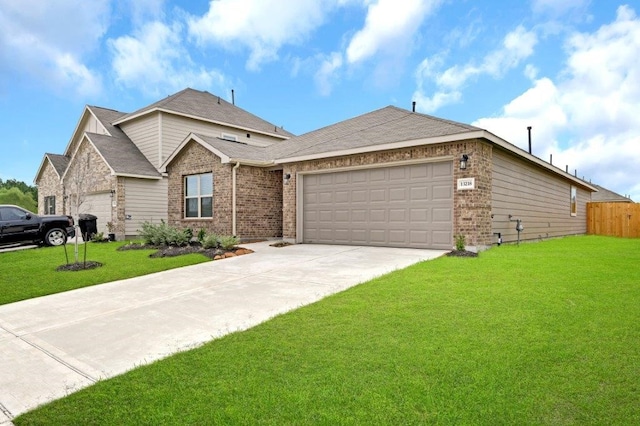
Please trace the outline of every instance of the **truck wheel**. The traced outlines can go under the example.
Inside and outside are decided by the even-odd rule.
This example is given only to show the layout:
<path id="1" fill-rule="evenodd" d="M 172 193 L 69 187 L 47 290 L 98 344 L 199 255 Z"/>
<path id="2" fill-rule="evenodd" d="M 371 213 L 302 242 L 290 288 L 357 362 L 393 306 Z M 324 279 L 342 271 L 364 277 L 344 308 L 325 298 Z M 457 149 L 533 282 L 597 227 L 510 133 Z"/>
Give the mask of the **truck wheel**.
<path id="1" fill-rule="evenodd" d="M 46 245 L 53 246 L 59 246 L 65 243 L 67 238 L 65 231 L 59 228 L 53 228 L 48 230 L 45 236 L 44 241 Z"/>

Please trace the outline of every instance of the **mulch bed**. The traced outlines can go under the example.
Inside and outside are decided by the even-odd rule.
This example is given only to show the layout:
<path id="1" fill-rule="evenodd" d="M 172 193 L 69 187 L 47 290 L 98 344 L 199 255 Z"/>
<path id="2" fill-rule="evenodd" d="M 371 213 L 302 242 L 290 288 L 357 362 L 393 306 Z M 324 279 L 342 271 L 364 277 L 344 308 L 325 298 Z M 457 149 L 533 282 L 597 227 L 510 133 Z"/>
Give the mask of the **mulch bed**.
<path id="1" fill-rule="evenodd" d="M 81 262 L 62 265 L 56 268 L 57 271 L 76 271 L 94 269 L 102 266 L 102 263 L 94 261 L 88 261 L 84 262 Z"/>
<path id="2" fill-rule="evenodd" d="M 454 250 L 448 253 L 447 252 L 447 256 L 452 257 L 478 257 L 478 253 L 465 250 Z"/>
<path id="3" fill-rule="evenodd" d="M 252 253 L 252 250 L 239 247 L 235 247 L 230 250 L 211 248 L 204 248 L 201 244 L 193 243 L 186 246 L 157 246 L 145 244 L 127 244 L 118 248 L 118 250 L 133 250 L 148 249 L 157 250 L 148 256 L 152 258 L 167 257 L 171 257 L 195 253 L 199 253 L 208 257 L 213 260 L 218 260 L 224 258 L 232 257 L 240 255 Z"/>

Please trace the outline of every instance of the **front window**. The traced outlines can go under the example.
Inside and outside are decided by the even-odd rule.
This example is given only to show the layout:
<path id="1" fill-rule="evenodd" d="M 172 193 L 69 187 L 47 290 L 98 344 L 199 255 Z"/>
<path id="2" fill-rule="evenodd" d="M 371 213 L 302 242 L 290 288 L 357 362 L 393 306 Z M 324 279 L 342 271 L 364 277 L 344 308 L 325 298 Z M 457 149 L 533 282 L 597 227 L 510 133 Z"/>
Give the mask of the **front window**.
<path id="1" fill-rule="evenodd" d="M 571 216 L 576 216 L 577 214 L 577 190 L 575 186 L 571 186 L 570 195 L 570 212 Z"/>
<path id="2" fill-rule="evenodd" d="M 184 210 L 186 218 L 213 218 L 213 173 L 206 173 L 195 175 L 185 176 L 184 182 L 185 205 Z"/>
<path id="3" fill-rule="evenodd" d="M 44 199 L 44 213 L 48 215 L 55 215 L 55 196 L 45 196 Z"/>

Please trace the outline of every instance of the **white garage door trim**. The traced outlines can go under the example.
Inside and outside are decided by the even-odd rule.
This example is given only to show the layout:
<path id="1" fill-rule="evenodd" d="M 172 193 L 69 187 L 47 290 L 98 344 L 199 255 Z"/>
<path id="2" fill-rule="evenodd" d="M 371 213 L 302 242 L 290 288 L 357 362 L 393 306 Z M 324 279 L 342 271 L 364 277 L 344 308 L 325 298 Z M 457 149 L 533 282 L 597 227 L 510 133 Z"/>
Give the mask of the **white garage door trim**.
<path id="1" fill-rule="evenodd" d="M 297 187 L 296 192 L 297 207 L 296 216 L 296 242 L 339 243 L 343 244 L 397 246 L 407 247 L 451 249 L 453 236 L 453 158 L 449 156 L 436 158 L 413 160 L 361 166 L 299 172 L 296 176 Z M 433 195 L 430 189 L 429 200 L 417 201 L 404 190 L 412 186 L 398 185 L 398 181 L 381 183 L 382 187 L 378 188 L 368 183 L 351 181 L 358 176 L 366 175 L 369 180 L 375 175 L 386 174 L 390 180 L 392 171 L 388 169 L 396 168 L 392 172 L 396 175 L 410 171 L 414 175 L 428 169 L 430 174 L 437 167 L 441 172 L 446 166 L 448 175 L 435 179 L 430 176 L 413 177 L 415 185 L 437 185 L 437 191 L 445 196 L 438 195 L 432 202 Z M 327 202 L 337 204 L 324 210 L 318 208 L 319 201 L 312 205 L 313 210 L 305 209 L 305 179 L 308 187 L 313 183 L 307 179 L 311 175 L 326 175 L 323 180 L 328 188 L 339 188 L 339 182 L 327 183 L 332 179 L 351 179 L 342 187 L 349 191 L 349 206 L 344 208 L 335 200 Z M 354 222 L 356 208 L 362 214 L 363 204 L 355 205 L 351 200 L 358 185 L 369 193 L 366 205 L 367 222 L 364 230 Z M 379 194 L 381 188 L 387 188 L 385 196 L 393 200 L 392 187 L 395 194 L 406 192 L 405 200 L 395 201 L 397 209 L 384 203 L 378 205 L 382 209 L 374 209 L 372 188 Z M 319 223 L 325 220 L 338 221 L 338 214 L 342 217 L 344 229 L 341 230 L 333 226 L 327 226 L 321 231 L 321 226 L 311 227 L 315 220 Z M 344 197 L 343 191 L 334 192 L 333 196 L 322 190 L 323 196 Z M 380 228 L 370 224 L 376 220 L 375 215 L 383 217 Z M 422 221 L 409 218 L 409 214 L 417 218 L 413 213 L 420 213 Z M 433 164 L 425 169 L 406 166 Z M 308 229 L 305 236 L 305 211 L 308 215 L 306 225 Z M 313 181 L 319 184 L 321 189 L 320 177 L 316 176 Z M 322 214 L 332 219 L 313 218 Z M 344 173 L 358 170 L 364 170 L 365 173 Z M 398 222 L 392 224 L 394 213 Z"/>

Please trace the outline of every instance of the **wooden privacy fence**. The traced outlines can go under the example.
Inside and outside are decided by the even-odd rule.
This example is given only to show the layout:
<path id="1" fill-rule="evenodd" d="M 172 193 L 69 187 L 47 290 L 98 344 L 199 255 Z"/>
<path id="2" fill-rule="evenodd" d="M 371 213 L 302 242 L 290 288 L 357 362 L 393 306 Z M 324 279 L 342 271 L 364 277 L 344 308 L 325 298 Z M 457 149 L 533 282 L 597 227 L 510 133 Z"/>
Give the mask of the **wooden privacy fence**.
<path id="1" fill-rule="evenodd" d="M 587 234 L 612 236 L 630 238 L 640 238 L 640 204 L 636 203 L 614 203 L 599 202 L 595 203 L 587 203 Z"/>

